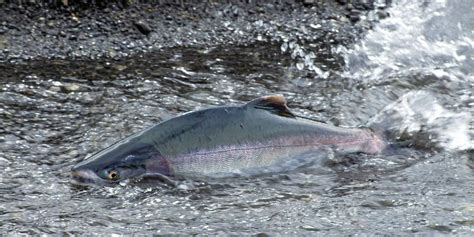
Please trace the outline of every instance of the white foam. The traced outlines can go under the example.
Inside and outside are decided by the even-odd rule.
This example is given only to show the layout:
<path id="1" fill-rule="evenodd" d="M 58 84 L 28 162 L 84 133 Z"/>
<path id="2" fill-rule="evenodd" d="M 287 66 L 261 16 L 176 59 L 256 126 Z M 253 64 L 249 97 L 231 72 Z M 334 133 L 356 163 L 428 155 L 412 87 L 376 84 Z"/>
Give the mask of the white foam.
<path id="1" fill-rule="evenodd" d="M 365 37 L 362 41 L 349 50 L 342 47 L 337 50 L 343 53 L 347 68 L 345 76 L 361 80 L 380 80 L 401 70 L 412 70 L 444 68 L 464 68 L 472 74 L 474 67 L 474 46 L 473 42 L 474 32 L 474 23 L 470 22 L 474 17 L 462 16 L 464 11 L 473 15 L 474 1 L 465 1 L 465 6 L 455 1 L 436 1 L 425 3 L 418 1 L 401 0 L 395 2 L 393 7 L 389 8 L 390 16 L 382 21 L 371 31 Z M 460 12 L 454 15 L 453 12 Z"/>
<path id="2" fill-rule="evenodd" d="M 472 134 L 470 127 L 470 122 L 472 122 L 472 113 L 468 112 L 453 112 L 444 108 L 431 93 L 424 91 L 414 91 L 404 95 L 395 102 L 385 107 L 370 123 L 379 122 L 383 120 L 390 124 L 390 129 L 398 131 L 400 133 L 414 134 L 422 130 L 432 135 L 432 141 L 436 142 L 440 148 L 453 151 L 474 149 L 474 143 L 471 138 Z"/>
<path id="3" fill-rule="evenodd" d="M 472 92 L 474 76 L 474 0 L 447 0 L 425 1 L 397 0 L 388 10 L 391 16 L 382 20 L 358 43 L 349 49 L 341 47 L 337 50 L 343 55 L 347 66 L 343 75 L 349 79 L 361 82 L 384 81 L 394 82 L 394 89 L 401 91 L 409 91 L 388 107 L 375 118 L 385 120 L 389 117 L 391 129 L 409 133 L 416 133 L 422 129 L 430 134 L 431 140 L 435 142 L 441 147 L 448 150 L 462 150 L 474 148 L 472 140 L 472 104 L 473 96 Z M 407 81 L 414 88 L 396 88 L 397 81 Z M 424 80 L 419 74 L 426 75 L 426 80 L 437 78 L 438 82 L 432 81 L 425 84 L 409 80 Z M 437 99 L 450 102 L 453 109 L 446 109 Z"/>

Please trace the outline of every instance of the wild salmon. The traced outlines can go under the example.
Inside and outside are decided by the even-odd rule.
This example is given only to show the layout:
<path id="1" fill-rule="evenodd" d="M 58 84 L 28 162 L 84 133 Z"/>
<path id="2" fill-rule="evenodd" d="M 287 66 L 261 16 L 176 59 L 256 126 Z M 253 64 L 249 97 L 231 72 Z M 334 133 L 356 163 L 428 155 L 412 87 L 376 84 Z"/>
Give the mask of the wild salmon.
<path id="1" fill-rule="evenodd" d="M 206 109 L 187 113 L 160 123 L 122 140 L 82 161 L 72 168 L 72 176 L 75 183 L 105 185 L 113 184 L 125 179 L 158 175 L 169 177 L 178 176 L 205 176 L 217 174 L 236 174 L 251 170 L 271 167 L 293 159 L 329 148 L 341 152 L 379 153 L 385 148 L 385 141 L 369 128 L 341 128 L 295 116 L 288 108 L 284 96 L 273 95 L 256 99 L 240 106 L 228 106 Z"/>

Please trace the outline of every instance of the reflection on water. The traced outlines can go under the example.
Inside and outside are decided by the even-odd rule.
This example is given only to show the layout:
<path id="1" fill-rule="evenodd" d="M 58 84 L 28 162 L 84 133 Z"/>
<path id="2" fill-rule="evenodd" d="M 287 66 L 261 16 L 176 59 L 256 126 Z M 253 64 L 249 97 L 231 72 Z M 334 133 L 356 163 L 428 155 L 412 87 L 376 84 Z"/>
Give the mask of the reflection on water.
<path id="1" fill-rule="evenodd" d="M 385 19 L 352 50 L 338 50 L 347 59 L 345 72 L 340 66 L 345 62 L 315 53 L 303 67 L 297 65 L 302 57 L 293 58 L 278 45 L 259 44 L 244 47 L 232 46 L 208 49 L 174 48 L 117 61 L 39 61 L 16 65 L 0 65 L 0 151 L 0 232 L 43 233 L 63 232 L 72 234 L 83 233 L 176 233 L 180 234 L 267 233 L 290 235 L 374 233 L 472 233 L 474 197 L 473 192 L 472 145 L 472 54 L 473 50 L 472 21 L 463 15 L 448 21 L 445 17 L 457 8 L 473 4 L 466 0 L 463 6 L 454 1 L 420 4 L 409 2 L 394 3 L 390 18 Z M 184 180 L 175 188 L 165 185 L 138 185 L 124 184 L 117 187 L 80 189 L 69 185 L 69 170 L 77 161 L 125 136 L 183 112 L 216 105 L 242 103 L 256 97 L 276 93 L 285 95 L 296 114 L 344 126 L 362 126 L 380 116 L 390 122 L 385 128 L 408 134 L 410 143 L 389 154 L 374 156 L 358 154 L 332 158 L 325 164 L 318 164 L 282 174 L 211 181 Z M 323 69 L 324 77 L 310 65 Z M 455 25 L 459 30 L 445 31 Z"/>

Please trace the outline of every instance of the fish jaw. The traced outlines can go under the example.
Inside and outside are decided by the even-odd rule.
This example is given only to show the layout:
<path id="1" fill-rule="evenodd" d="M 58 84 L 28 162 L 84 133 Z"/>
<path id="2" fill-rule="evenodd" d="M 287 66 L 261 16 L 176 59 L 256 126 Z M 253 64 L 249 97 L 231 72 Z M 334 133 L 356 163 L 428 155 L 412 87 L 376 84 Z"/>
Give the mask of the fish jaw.
<path id="1" fill-rule="evenodd" d="M 71 170 L 72 179 L 74 184 L 90 186 L 90 185 L 107 186 L 112 186 L 123 180 L 133 179 L 141 177 L 148 173 L 156 173 L 165 172 L 166 175 L 169 174 L 169 165 L 152 144 L 141 142 L 133 139 L 125 139 L 83 160 L 75 165 Z M 109 176 L 112 172 L 116 174 L 115 177 Z"/>
<path id="2" fill-rule="evenodd" d="M 156 176 L 157 174 L 169 176 L 172 176 L 173 171 L 169 161 L 158 153 L 153 154 L 155 155 L 150 155 L 150 158 L 139 161 L 132 164 L 127 164 L 128 166 L 135 167 L 144 167 L 132 169 L 134 168 L 125 169 L 116 164 L 124 163 L 123 160 L 119 160 L 115 163 L 110 164 L 123 178 L 116 180 L 110 180 L 102 178 L 93 170 L 95 169 L 100 169 L 89 164 L 85 165 L 83 164 L 79 164 L 73 167 L 71 171 L 72 181 L 73 184 L 83 186 L 113 186 L 123 180 L 130 179 L 130 180 L 143 178 L 149 176 Z"/>
<path id="3" fill-rule="evenodd" d="M 75 185 L 84 186 L 108 186 L 113 184 L 115 182 L 107 181 L 101 178 L 94 172 L 92 170 L 86 169 L 75 170 L 73 169 L 71 173 L 72 179 L 71 183 Z"/>

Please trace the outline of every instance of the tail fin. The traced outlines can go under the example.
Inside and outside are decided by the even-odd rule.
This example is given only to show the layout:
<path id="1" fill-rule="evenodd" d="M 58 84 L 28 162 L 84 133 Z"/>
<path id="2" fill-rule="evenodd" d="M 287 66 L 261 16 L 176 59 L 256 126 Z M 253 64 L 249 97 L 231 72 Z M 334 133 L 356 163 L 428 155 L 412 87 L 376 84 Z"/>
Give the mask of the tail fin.
<path id="1" fill-rule="evenodd" d="M 368 126 L 377 134 L 388 140 L 391 143 L 397 145 L 402 144 L 413 146 L 424 149 L 451 149 L 459 150 L 468 149 L 473 146 L 472 141 L 470 141 L 469 124 L 471 117 L 468 113 L 457 113 L 447 110 L 440 105 L 434 95 L 425 91 L 417 91 L 407 93 L 394 102 L 386 107 L 368 122 Z"/>

